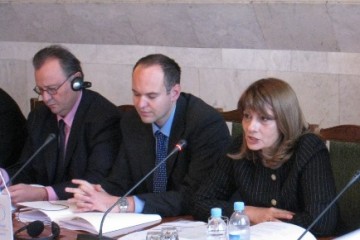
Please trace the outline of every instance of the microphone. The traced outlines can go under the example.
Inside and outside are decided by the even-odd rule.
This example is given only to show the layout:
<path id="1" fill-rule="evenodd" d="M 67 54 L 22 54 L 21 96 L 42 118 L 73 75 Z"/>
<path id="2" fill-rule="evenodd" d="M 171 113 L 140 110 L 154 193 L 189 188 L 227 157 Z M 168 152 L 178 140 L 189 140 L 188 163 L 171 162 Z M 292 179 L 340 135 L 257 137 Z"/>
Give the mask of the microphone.
<path id="1" fill-rule="evenodd" d="M 26 239 L 18 237 L 19 234 L 25 230 L 30 237 L 37 239 L 43 239 L 41 238 L 36 238 L 36 237 L 40 235 L 43 231 L 45 227 L 43 222 L 38 220 L 34 221 L 25 226 L 21 227 L 21 228 L 14 232 L 14 239 Z"/>
<path id="2" fill-rule="evenodd" d="M 125 198 L 134 190 L 145 180 L 162 164 L 170 158 L 171 156 L 180 151 L 185 147 L 187 143 L 186 140 L 182 139 L 177 143 L 172 151 L 168 154 L 166 158 L 165 158 L 160 162 L 149 172 L 141 179 L 129 190 L 121 197 L 109 208 L 105 211 L 100 224 L 99 232 L 98 236 L 91 235 L 85 234 L 78 234 L 77 239 L 78 240 L 91 240 L 95 239 L 104 240 L 109 240 L 113 238 L 103 237 L 102 234 L 102 230 L 105 218 L 111 211 L 114 207 L 118 205 L 121 200 Z"/>
<path id="3" fill-rule="evenodd" d="M 321 213 L 309 226 L 302 234 L 297 240 L 301 240 L 304 235 L 316 224 L 319 220 L 328 210 L 338 199 L 347 189 L 359 179 L 360 175 L 360 170 L 358 170 L 352 178 L 347 184 L 338 194 L 328 205 Z"/>
<path id="4" fill-rule="evenodd" d="M 30 223 L 26 226 L 26 227 L 28 235 L 34 238 L 38 236 L 43 232 L 44 228 L 44 223 L 38 220 L 35 221 Z"/>
<path id="5" fill-rule="evenodd" d="M 39 147 L 35 153 L 29 158 L 15 174 L 6 182 L 4 186 L 1 187 L 1 191 L 3 190 L 5 186 L 7 186 L 17 177 L 19 173 L 21 173 L 24 168 L 28 165 L 39 152 L 53 140 L 55 139 L 56 135 L 54 133 L 50 133 L 43 144 Z"/>

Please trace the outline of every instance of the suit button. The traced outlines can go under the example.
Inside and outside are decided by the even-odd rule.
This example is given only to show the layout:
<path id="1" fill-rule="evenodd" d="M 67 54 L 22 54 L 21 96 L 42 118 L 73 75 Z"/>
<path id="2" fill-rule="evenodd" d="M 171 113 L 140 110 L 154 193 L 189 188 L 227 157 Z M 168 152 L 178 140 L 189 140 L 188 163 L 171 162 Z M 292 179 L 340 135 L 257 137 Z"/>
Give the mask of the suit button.
<path id="1" fill-rule="evenodd" d="M 277 205 L 277 201 L 274 199 L 272 199 L 271 202 L 272 205 L 275 206 Z"/>
<path id="2" fill-rule="evenodd" d="M 271 174 L 271 179 L 274 181 L 276 181 L 277 178 L 275 174 Z"/>

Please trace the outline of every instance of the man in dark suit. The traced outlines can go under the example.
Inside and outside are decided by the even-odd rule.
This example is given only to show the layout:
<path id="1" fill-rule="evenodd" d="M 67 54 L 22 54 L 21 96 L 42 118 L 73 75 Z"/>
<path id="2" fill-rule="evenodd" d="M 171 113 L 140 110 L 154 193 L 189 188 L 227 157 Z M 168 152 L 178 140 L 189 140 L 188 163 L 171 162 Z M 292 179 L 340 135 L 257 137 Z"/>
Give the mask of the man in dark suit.
<path id="1" fill-rule="evenodd" d="M 56 134 L 58 139 L 49 143 L 17 177 L 11 181 L 13 185 L 9 187 L 13 203 L 24 201 L 66 199 L 71 195 L 65 192 L 65 186 L 71 186 L 71 179 L 76 178 L 85 179 L 90 182 L 98 182 L 103 180 L 109 173 L 118 152 L 120 141 L 120 113 L 116 106 L 97 93 L 86 89 L 91 84 L 83 81 L 84 76 L 78 59 L 66 49 L 57 45 L 53 45 L 40 50 L 33 58 L 36 86 L 33 91 L 41 95 L 44 105 L 37 107 L 29 114 L 28 121 L 29 136 L 18 164 L 10 168 L 6 169 L 9 177 L 13 176 L 30 156 L 42 145 L 47 137 L 52 133 Z M 39 184 L 45 187 L 36 187 L 29 184 Z"/>
<path id="2" fill-rule="evenodd" d="M 180 80 L 180 68 L 175 61 L 161 54 L 155 54 L 144 57 L 137 62 L 133 70 L 132 81 L 133 102 L 136 109 L 125 113 L 121 121 L 122 143 L 119 154 L 109 177 L 101 185 L 93 185 L 81 180 L 73 180 L 74 184 L 79 184 L 77 189 L 66 189 L 74 194 L 72 201 L 77 203 L 79 210 L 84 211 L 94 210 L 105 211 L 118 200 L 118 196 L 122 196 L 155 166 L 161 147 L 156 147 L 161 141 L 156 139 L 160 132 L 166 136 L 166 151 L 162 159 L 168 154 L 181 139 L 186 139 L 187 145 L 183 151 L 175 154 L 166 161 L 164 169 L 165 179 L 161 177 L 163 173 L 157 170 L 128 197 L 120 202 L 119 206 L 112 210 L 116 212 L 132 212 L 157 213 L 163 216 L 174 216 L 188 213 L 191 196 L 198 188 L 202 180 L 210 171 L 216 161 L 226 149 L 230 138 L 229 132 L 224 120 L 216 110 L 198 98 L 190 94 L 181 93 Z"/>
<path id="3" fill-rule="evenodd" d="M 26 125 L 26 120 L 19 107 L 15 101 L 4 90 L 0 88 L 0 167 L 5 168 L 17 162 L 20 155 L 22 149 L 24 145 L 27 134 Z"/>

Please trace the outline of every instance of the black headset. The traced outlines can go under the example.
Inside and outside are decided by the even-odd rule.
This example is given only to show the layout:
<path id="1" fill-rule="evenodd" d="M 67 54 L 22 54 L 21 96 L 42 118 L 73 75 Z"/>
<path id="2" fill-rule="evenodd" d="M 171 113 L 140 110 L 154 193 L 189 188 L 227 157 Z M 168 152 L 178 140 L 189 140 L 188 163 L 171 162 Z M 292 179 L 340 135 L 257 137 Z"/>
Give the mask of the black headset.
<path id="1" fill-rule="evenodd" d="M 51 222 L 51 235 L 43 237 L 37 237 L 43 232 L 44 228 L 44 223 L 41 221 L 37 220 L 37 221 L 32 222 L 14 232 L 14 239 L 17 240 L 54 240 L 58 238 L 60 234 L 60 228 L 58 224 L 54 222 Z M 19 233 L 25 230 L 26 230 L 28 235 L 32 238 L 19 237 Z"/>
<path id="2" fill-rule="evenodd" d="M 74 74 L 75 76 L 71 81 L 71 88 L 75 91 L 79 91 L 86 88 L 90 88 L 92 84 L 90 83 L 92 82 L 84 82 L 83 78 L 82 73 L 78 72 Z"/>

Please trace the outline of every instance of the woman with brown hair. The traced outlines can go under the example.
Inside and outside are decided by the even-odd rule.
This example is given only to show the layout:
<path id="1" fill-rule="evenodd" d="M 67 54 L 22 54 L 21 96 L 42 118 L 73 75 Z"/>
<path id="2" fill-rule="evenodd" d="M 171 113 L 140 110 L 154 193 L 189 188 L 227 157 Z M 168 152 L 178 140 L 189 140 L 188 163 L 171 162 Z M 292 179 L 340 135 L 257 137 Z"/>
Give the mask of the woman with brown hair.
<path id="1" fill-rule="evenodd" d="M 238 103 L 238 108 L 243 114 L 242 125 L 243 129 L 242 144 L 238 144 L 236 153 L 228 154 L 220 160 L 209 177 L 202 185 L 195 196 L 193 214 L 196 219 L 206 220 L 212 207 L 221 207 L 225 216 L 230 216 L 233 211 L 233 202 L 242 201 L 246 204 L 245 212 L 248 216 L 252 224 L 268 221 L 283 221 L 292 223 L 306 228 L 326 207 L 336 195 L 335 185 L 331 168 L 328 151 L 323 141 L 317 136 L 308 131 L 308 125 L 303 116 L 297 97 L 290 85 L 281 80 L 273 78 L 259 80 L 250 85 L 242 95 Z M 311 230 L 316 236 L 331 235 L 335 228 L 337 220 L 337 207 L 333 206 Z"/>

